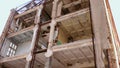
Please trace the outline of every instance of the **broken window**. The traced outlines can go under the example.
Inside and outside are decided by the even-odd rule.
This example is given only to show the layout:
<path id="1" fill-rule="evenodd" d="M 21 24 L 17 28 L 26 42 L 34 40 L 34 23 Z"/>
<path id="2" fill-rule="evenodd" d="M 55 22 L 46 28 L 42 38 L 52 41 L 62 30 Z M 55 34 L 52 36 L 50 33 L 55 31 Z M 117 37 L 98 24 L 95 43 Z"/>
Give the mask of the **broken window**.
<path id="1" fill-rule="evenodd" d="M 10 43 L 7 54 L 8 57 L 13 56 L 15 55 L 17 47 L 18 46 L 12 43 Z"/>

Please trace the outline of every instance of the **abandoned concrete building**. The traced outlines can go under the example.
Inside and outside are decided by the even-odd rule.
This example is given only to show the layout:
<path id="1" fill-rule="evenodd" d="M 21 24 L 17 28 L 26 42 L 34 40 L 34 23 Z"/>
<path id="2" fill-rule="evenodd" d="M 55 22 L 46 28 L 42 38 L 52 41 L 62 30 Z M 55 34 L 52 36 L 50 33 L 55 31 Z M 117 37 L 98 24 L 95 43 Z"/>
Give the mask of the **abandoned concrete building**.
<path id="1" fill-rule="evenodd" d="M 9 17 L 7 21 L 4 29 L 0 38 L 0 68 L 119 68 L 120 55 L 119 53 L 120 45 L 113 18 L 108 0 L 32 0 L 14 9 L 12 9 Z"/>

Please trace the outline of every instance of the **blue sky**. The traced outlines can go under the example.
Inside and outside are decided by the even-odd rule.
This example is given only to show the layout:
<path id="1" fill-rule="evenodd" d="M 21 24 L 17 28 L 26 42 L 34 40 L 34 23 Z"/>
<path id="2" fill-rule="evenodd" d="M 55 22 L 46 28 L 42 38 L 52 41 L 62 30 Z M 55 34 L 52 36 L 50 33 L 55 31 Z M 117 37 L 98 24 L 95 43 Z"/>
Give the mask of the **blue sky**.
<path id="1" fill-rule="evenodd" d="M 120 6 L 119 8 L 120 4 L 120 0 L 109 0 L 111 8 L 113 15 L 116 26 L 119 37 L 120 40 Z"/>
<path id="2" fill-rule="evenodd" d="M 31 1 L 29 0 L 1 0 L 0 3 L 0 10 L 1 8 L 0 15 L 0 35 L 3 29 L 7 19 L 10 13 L 10 9 L 13 8 L 15 8 L 20 5 L 28 1 Z M 120 7 L 117 6 L 120 6 L 120 0 L 109 0 L 110 2 L 111 7 L 114 18 L 117 29 L 119 36 L 120 39 Z"/>

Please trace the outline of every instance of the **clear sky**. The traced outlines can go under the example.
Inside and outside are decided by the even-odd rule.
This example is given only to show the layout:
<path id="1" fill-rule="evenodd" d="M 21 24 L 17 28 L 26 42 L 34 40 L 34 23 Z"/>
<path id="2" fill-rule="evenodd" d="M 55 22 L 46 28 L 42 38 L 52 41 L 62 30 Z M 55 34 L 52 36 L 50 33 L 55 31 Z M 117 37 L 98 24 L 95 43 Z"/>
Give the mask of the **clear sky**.
<path id="1" fill-rule="evenodd" d="M 0 3 L 0 36 L 1 34 L 3 29 L 8 17 L 10 13 L 10 11 L 12 8 L 16 8 L 16 7 L 21 5 L 22 4 L 27 2 L 31 0 L 1 0 Z"/>
<path id="2" fill-rule="evenodd" d="M 117 29 L 119 37 L 120 40 L 120 0 L 109 0 L 111 7 L 111 8 L 113 15 L 114 19 Z"/>
<path id="3" fill-rule="evenodd" d="M 1 0 L 0 3 L 0 10 L 1 8 L 0 15 L 0 35 L 3 29 L 7 19 L 10 13 L 10 9 L 13 8 L 15 8 L 20 5 L 28 1 L 31 1 L 29 0 Z M 109 0 L 110 2 L 111 7 L 113 14 L 115 22 L 119 36 L 120 39 L 120 6 L 119 8 L 120 4 L 120 0 Z"/>

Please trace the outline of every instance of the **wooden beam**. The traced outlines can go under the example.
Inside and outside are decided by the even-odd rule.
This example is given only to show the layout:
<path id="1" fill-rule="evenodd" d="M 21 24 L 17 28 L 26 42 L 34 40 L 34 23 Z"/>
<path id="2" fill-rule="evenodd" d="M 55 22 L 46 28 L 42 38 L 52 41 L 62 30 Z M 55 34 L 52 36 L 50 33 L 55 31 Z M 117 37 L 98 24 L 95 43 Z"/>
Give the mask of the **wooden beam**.
<path id="1" fill-rule="evenodd" d="M 33 54 L 35 47 L 35 46 L 37 43 L 37 38 L 39 38 L 39 36 L 38 36 L 40 32 L 39 29 L 39 25 L 35 25 L 34 29 L 33 36 L 30 48 L 30 50 L 29 54 L 26 59 L 27 59 L 26 67 L 24 68 L 33 68 L 31 67 L 32 63 L 31 65 L 33 59 L 34 62 L 33 58 L 34 52 Z"/>
<path id="2" fill-rule="evenodd" d="M 52 57 L 48 57 L 50 58 L 46 58 L 47 63 L 46 61 L 45 66 L 44 68 L 52 68 L 52 62 L 51 64 L 52 60 Z"/>
<path id="3" fill-rule="evenodd" d="M 27 58 L 25 57 L 29 54 L 22 54 L 24 55 L 20 55 L 9 57 L 1 58 L 0 60 L 0 64 L 1 63 L 12 61 L 20 59 Z"/>
<path id="4" fill-rule="evenodd" d="M 78 41 L 66 44 L 60 45 L 61 46 L 56 46 L 52 47 L 53 52 L 61 51 L 71 49 L 80 48 L 90 46 L 94 45 L 92 43 L 92 39 L 86 39 L 84 40 Z"/>
<path id="5" fill-rule="evenodd" d="M 34 19 L 34 16 L 30 17 L 27 18 L 23 20 L 25 21 L 32 20 Z"/>
<path id="6" fill-rule="evenodd" d="M 39 5 L 41 6 L 37 9 L 37 12 L 34 23 L 35 23 L 34 32 L 33 31 L 33 36 L 30 48 L 30 51 L 27 57 L 26 58 L 27 62 L 25 66 L 25 68 L 33 68 L 34 64 L 35 56 L 34 52 L 36 51 L 36 47 L 38 47 L 35 45 L 39 45 L 38 44 L 40 33 L 40 26 L 41 28 L 40 23 L 40 18 L 41 12 L 43 8 L 43 5 Z"/>
<path id="7" fill-rule="evenodd" d="M 34 54 L 38 54 L 44 52 L 48 51 L 46 50 L 48 49 L 41 49 L 41 50 L 34 52 Z"/>
<path id="8" fill-rule="evenodd" d="M 64 5 L 63 4 L 63 8 L 69 8 L 69 7 L 77 5 L 81 3 L 81 0 L 77 0 L 79 1 L 75 1 L 71 3 Z"/>
<path id="9" fill-rule="evenodd" d="M 61 0 L 58 4 L 57 13 L 57 17 L 61 16 L 62 9 L 63 3 Z"/>
<path id="10" fill-rule="evenodd" d="M 34 27 L 35 26 L 31 26 L 29 27 L 28 27 L 19 31 L 14 33 L 10 33 L 7 37 L 8 38 L 13 37 L 20 34 L 30 31 L 32 31 Z"/>
<path id="11" fill-rule="evenodd" d="M 43 4 L 42 6 L 41 4 L 37 10 L 37 13 L 36 14 L 34 23 L 37 25 L 38 24 L 40 24 L 40 16 L 42 12 L 43 8 Z"/>
<path id="12" fill-rule="evenodd" d="M 51 15 L 52 19 L 50 26 L 50 31 L 49 40 L 47 52 L 46 51 L 45 55 L 47 58 L 47 60 L 45 64 L 45 68 L 52 68 L 52 64 L 51 66 L 53 51 L 52 53 L 53 40 L 54 34 L 55 26 L 57 22 L 56 23 L 55 19 L 57 15 L 57 5 L 58 7 L 57 3 L 58 5 L 58 0 L 54 0 L 53 4 L 52 13 L 52 17 Z"/>
<path id="13" fill-rule="evenodd" d="M 86 8 L 72 13 L 71 13 L 61 16 L 55 19 L 56 22 L 59 22 L 67 19 L 71 19 L 70 18 L 78 16 L 89 12 L 89 8 Z"/>
<path id="14" fill-rule="evenodd" d="M 36 11 L 40 6 L 36 6 L 38 7 L 35 7 L 24 12 L 15 16 L 14 18 L 16 19 L 23 16 L 32 12 Z"/>
<path id="15" fill-rule="evenodd" d="M 69 0 L 63 0 L 63 2 L 65 5 L 71 3 L 73 1 Z M 70 12 L 75 11 L 75 7 L 71 7 L 67 9 L 70 11 Z"/>
<path id="16" fill-rule="evenodd" d="M 56 23 L 53 19 L 50 25 L 50 31 L 49 40 L 47 52 L 45 54 L 46 58 L 47 56 L 47 61 L 45 65 L 45 68 L 51 68 L 52 57 L 53 53 L 52 51 L 53 41 L 54 31 Z"/>
<path id="17" fill-rule="evenodd" d="M 57 14 L 57 7 L 58 9 L 57 5 L 58 7 L 57 3 L 58 5 L 58 0 L 54 0 L 53 4 L 52 13 L 52 17 L 51 15 L 52 19 L 56 19 L 55 18 Z"/>
<path id="18" fill-rule="evenodd" d="M 26 28 L 25 28 L 19 31 L 14 33 L 8 34 L 7 38 L 13 37 L 17 35 L 22 34 L 26 32 L 31 31 L 33 30 L 35 26 L 31 26 Z M 49 24 L 51 21 L 48 21 L 44 22 L 41 26 L 41 28 Z"/>

